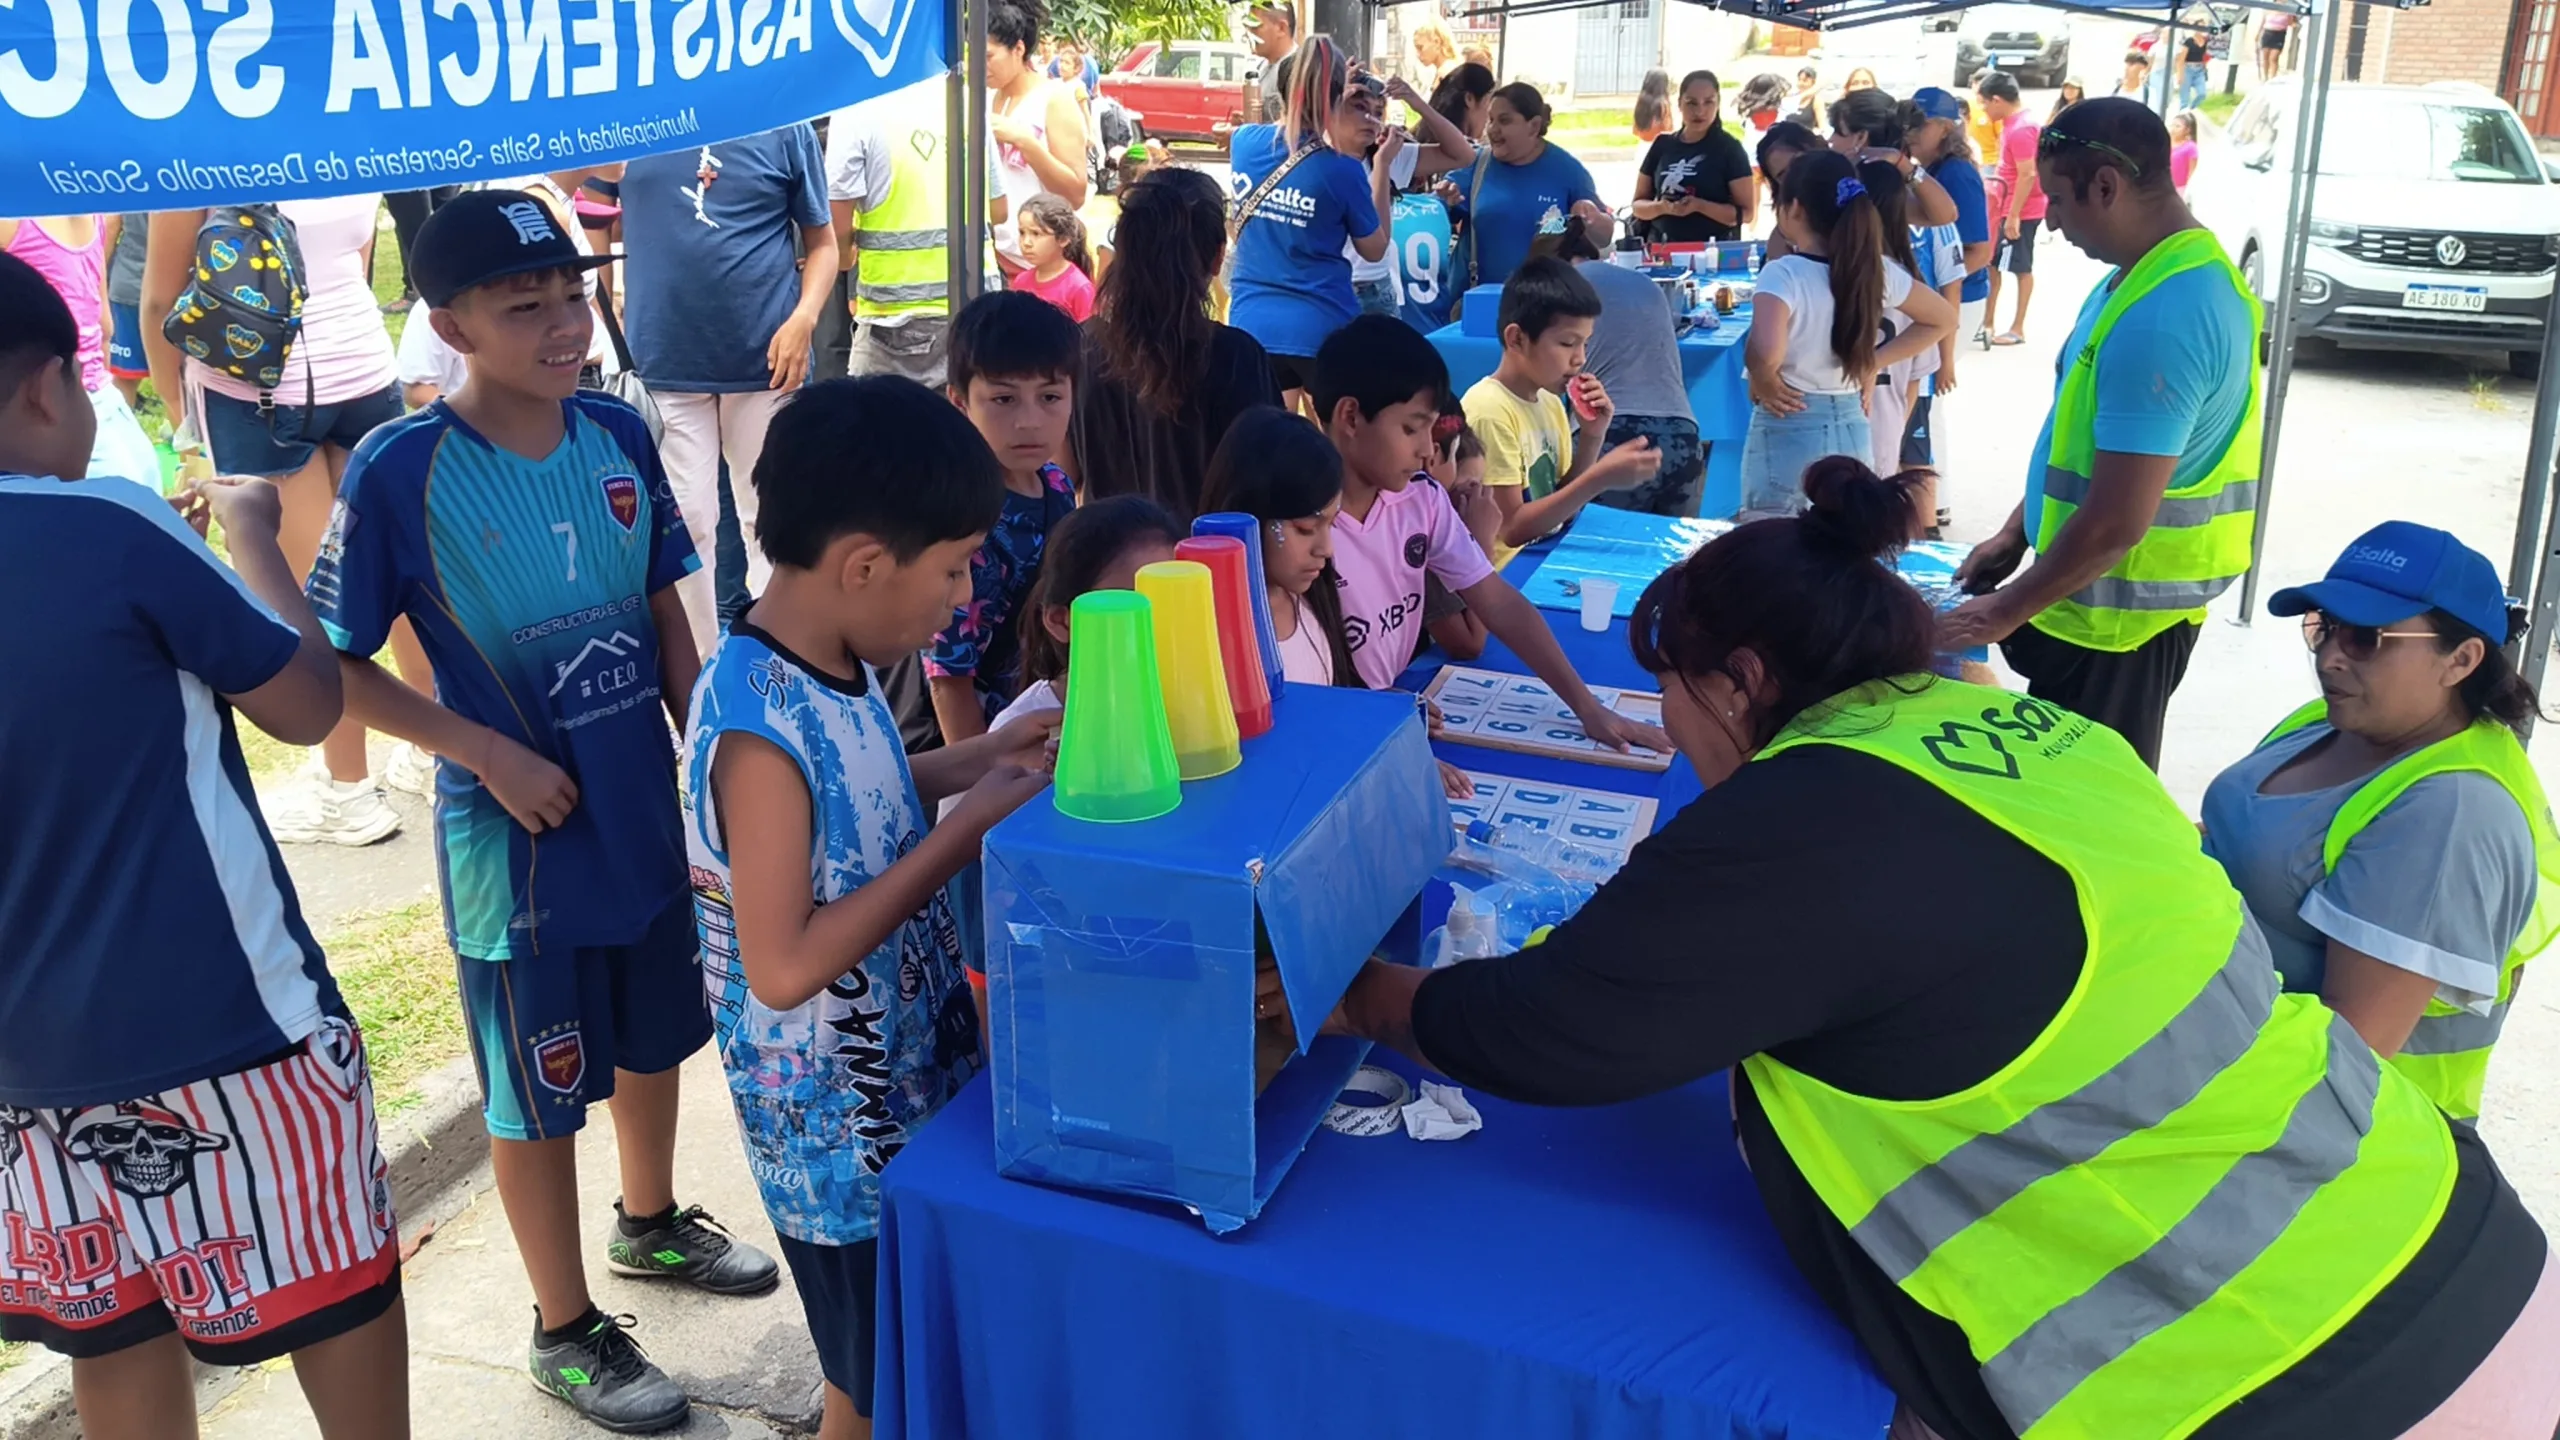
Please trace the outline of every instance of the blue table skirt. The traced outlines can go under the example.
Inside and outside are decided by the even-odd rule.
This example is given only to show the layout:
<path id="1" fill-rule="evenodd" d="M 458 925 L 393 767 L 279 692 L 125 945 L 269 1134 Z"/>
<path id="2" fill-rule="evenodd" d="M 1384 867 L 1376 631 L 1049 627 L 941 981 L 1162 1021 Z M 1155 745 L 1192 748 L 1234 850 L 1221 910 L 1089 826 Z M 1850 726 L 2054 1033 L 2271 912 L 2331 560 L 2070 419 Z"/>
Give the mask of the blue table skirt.
<path id="1" fill-rule="evenodd" d="M 1853 1338 L 1795 1271 L 1765 1213 L 1732 1138 L 1726 1076 L 1611 1108 L 1541 1109 L 1474 1095 L 1486 1128 L 1456 1143 L 1318 1133 L 1257 1222 L 1221 1239 L 1173 1209 L 1007 1181 L 994 1173 L 989 1085 L 974 1082 L 902 1152 L 884 1176 L 875 1433 L 885 1440 L 1197 1440 L 1393 1437 L 1397 1440 L 1881 1440 L 1894 1400 Z M 1685 759 L 1658 775 L 1443 743 L 1434 751 L 1467 769 L 1657 797 L 1662 825 L 1701 790 Z M 1565 652 L 1589 683 L 1656 688 L 1629 655 L 1623 618 L 1602 635 L 1558 627 Z M 1527 673 L 1497 641 L 1476 666 Z M 1518 556 L 1506 572 L 1517 583 L 1543 558 L 1543 545 Z M 1436 656 L 1399 679 L 1416 689 L 1442 664 Z"/>
<path id="2" fill-rule="evenodd" d="M 1748 331 L 1751 312 L 1748 305 L 1723 318 L 1717 330 L 1692 332 L 1678 341 L 1683 382 L 1701 438 L 1709 444 L 1709 461 L 1699 514 L 1707 518 L 1732 518 L 1740 506 L 1739 463 L 1751 411 L 1741 343 Z M 1445 359 L 1454 393 L 1460 394 L 1493 371 L 1501 355 L 1497 338 L 1467 335 L 1455 324 L 1431 332 L 1428 337 Z"/>

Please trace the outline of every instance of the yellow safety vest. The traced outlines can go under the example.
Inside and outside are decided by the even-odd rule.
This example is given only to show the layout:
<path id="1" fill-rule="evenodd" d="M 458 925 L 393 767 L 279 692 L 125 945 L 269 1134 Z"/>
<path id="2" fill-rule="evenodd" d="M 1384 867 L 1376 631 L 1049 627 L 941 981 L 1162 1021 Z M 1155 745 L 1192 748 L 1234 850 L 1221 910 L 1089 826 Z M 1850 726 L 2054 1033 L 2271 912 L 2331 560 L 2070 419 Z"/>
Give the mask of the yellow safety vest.
<path id="1" fill-rule="evenodd" d="M 2256 318 L 2246 362 L 2251 390 L 2242 423 L 2211 470 L 2195 482 L 2167 490 L 2146 533 L 2108 573 L 2032 618 L 2029 623 L 2049 635 L 2087 649 L 2118 653 L 2132 650 L 2181 623 L 2203 620 L 2206 605 L 2247 570 L 2260 472 L 2262 430 Z M 2175 274 L 2216 267 L 2246 299 L 2253 318 L 2262 310 L 2210 232 L 2199 229 L 2179 232 L 2155 247 L 2114 285 L 2084 346 L 2070 359 L 2053 406 L 2036 548 L 2048 551 L 2065 523 L 2089 495 L 2095 458 L 2096 360 L 2116 323 L 2127 310 Z"/>
<path id="2" fill-rule="evenodd" d="M 2352 838 L 2414 784 L 2438 773 L 2477 772 L 2497 782 L 2523 811 L 2534 839 L 2537 875 L 2536 899 L 2524 928 L 2503 961 L 2490 1013 L 2481 1016 L 2432 996 L 2414 1030 L 2391 1063 L 2453 1117 L 2473 1120 L 2479 1113 L 2489 1058 L 2516 990 L 2523 964 L 2546 949 L 2560 929 L 2560 831 L 2556 831 L 2545 791 L 2515 735 L 2499 722 L 2483 718 L 2455 735 L 2400 758 L 2366 780 L 2333 817 L 2323 845 L 2323 874 L 2333 873 Z M 2260 747 L 2326 717 L 2326 701 L 2314 701 L 2289 717 L 2262 741 Z"/>
<path id="3" fill-rule="evenodd" d="M 1936 1100 L 1888 1101 L 1839 1090 L 1761 1054 L 1744 1067 L 1786 1152 L 1864 1252 L 1914 1300 L 1962 1329 L 2000 1411 L 2025 1440 L 2183 1436 L 2307 1356 L 2390 1282 L 2435 1230 L 2453 1186 L 2456 1162 L 2448 1123 L 2412 1082 L 2381 1065 L 2351 1027 L 2311 996 L 2281 994 L 2265 943 L 2244 905 L 2160 784 L 2120 736 L 2079 716 L 2013 693 L 1911 675 L 1850 691 L 1793 722 L 1759 757 L 1814 743 L 1875 755 L 1934 785 L 2064 869 L 2077 893 L 2088 948 L 2076 986 L 2045 1031 L 1988 1081 Z"/>
<path id="4" fill-rule="evenodd" d="M 916 314 L 948 315 L 949 192 L 945 132 L 948 118 L 937 86 L 928 103 L 918 100 L 897 112 L 888 124 L 892 175 L 884 203 L 856 216 L 855 315 L 864 320 Z M 987 290 L 996 288 L 991 247 L 981 259 Z"/>

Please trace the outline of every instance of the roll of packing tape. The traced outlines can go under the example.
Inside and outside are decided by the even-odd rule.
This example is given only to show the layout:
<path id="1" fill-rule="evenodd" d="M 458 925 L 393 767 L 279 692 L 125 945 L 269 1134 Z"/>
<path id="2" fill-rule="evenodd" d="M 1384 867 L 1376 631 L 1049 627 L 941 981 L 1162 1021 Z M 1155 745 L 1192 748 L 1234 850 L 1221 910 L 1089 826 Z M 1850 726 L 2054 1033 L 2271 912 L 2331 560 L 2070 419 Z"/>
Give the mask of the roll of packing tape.
<path id="1" fill-rule="evenodd" d="M 1402 1108 L 1411 1097 L 1411 1090 L 1404 1078 L 1380 1067 L 1364 1064 L 1350 1077 L 1322 1123 L 1329 1129 L 1352 1136 L 1375 1136 L 1396 1133 L 1403 1129 Z"/>

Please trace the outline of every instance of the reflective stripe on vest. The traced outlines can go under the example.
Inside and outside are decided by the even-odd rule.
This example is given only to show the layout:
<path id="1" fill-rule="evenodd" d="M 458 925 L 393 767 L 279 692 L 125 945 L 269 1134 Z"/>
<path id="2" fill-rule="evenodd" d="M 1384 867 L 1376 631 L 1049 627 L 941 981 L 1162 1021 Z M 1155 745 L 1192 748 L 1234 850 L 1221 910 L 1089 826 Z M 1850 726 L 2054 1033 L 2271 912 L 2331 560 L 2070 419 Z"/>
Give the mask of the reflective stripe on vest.
<path id="1" fill-rule="evenodd" d="M 2256 511 L 2262 434 L 2256 332 L 2253 326 L 2249 397 L 2241 425 L 2207 474 L 2164 495 L 2146 533 L 2109 573 L 2032 618 L 2035 628 L 2086 649 L 2127 652 L 2179 624 L 2202 619 L 2204 608 L 2247 568 Z M 2118 319 L 2170 277 L 2198 269 L 2219 269 L 2245 298 L 2250 292 L 2209 231 L 2182 231 L 2159 244 L 2115 282 L 2084 346 L 2071 358 L 2055 397 L 2036 545 L 2048 552 L 2065 523 L 2088 498 L 2095 459 L 2096 361 Z M 2253 317 L 2262 314 L 2256 299 L 2247 298 Z"/>
<path id="2" fill-rule="evenodd" d="M 2391 1062 L 2451 1115 L 2464 1120 L 2478 1117 L 2490 1056 L 2528 960 L 2542 952 L 2560 932 L 2560 837 L 2538 776 L 2512 731 L 2485 717 L 2459 733 L 2402 757 L 2367 779 L 2333 817 L 2323 844 L 2323 874 L 2333 873 L 2351 840 L 2412 786 L 2434 775 L 2464 772 L 2483 774 L 2500 785 L 2525 815 L 2535 846 L 2537 890 L 2526 924 L 2501 962 L 2497 991 L 2487 1014 L 2478 1014 L 2432 995 L 2415 1028 Z M 2313 701 L 2271 730 L 2260 747 L 2326 718 L 2326 701 Z"/>
<path id="3" fill-rule="evenodd" d="M 2379 1063 L 2347 1024 L 2313 997 L 2281 994 L 2262 935 L 2167 793 L 2115 733 L 2026 696 L 1911 676 L 1844 695 L 1791 724 L 1761 757 L 1804 744 L 1836 744 L 1884 760 L 1933 785 L 2064 869 L 2077 893 L 2088 950 L 2074 988 L 2043 1033 L 1997 1074 L 1964 1092 L 1925 1101 L 1885 1101 L 1846 1092 L 1760 1054 L 1744 1070 L 1789 1157 L 1857 1243 L 1915 1301 L 1961 1328 L 2002 1413 L 2022 1437 L 2183 1435 L 2305 1357 L 2392 1280 L 2436 1229 L 2456 1165 L 2446 1121 L 2408 1079 Z"/>

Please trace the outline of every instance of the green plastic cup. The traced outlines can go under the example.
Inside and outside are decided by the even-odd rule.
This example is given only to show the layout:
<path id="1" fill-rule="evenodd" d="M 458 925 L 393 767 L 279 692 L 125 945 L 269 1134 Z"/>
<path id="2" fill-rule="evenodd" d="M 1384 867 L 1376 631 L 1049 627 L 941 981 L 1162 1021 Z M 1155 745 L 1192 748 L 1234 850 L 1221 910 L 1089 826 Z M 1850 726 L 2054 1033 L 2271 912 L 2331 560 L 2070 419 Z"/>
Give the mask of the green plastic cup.
<path id="1" fill-rule="evenodd" d="M 1059 814 L 1080 820 L 1115 823 L 1147 820 L 1169 813 L 1180 804 L 1180 780 L 1160 678 L 1151 602 L 1132 590 L 1094 590 L 1077 597 L 1071 606 L 1070 645 L 1071 668 L 1051 794 Z"/>

